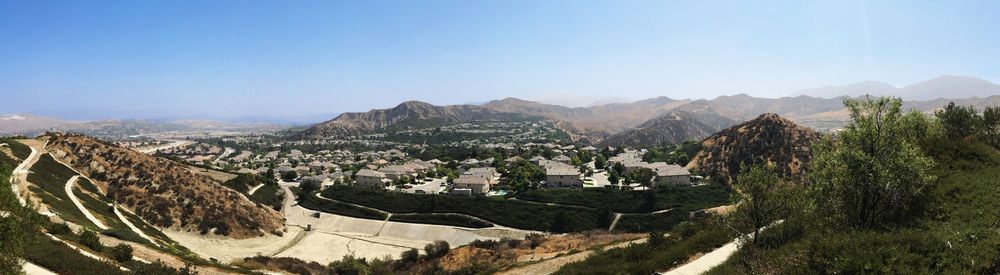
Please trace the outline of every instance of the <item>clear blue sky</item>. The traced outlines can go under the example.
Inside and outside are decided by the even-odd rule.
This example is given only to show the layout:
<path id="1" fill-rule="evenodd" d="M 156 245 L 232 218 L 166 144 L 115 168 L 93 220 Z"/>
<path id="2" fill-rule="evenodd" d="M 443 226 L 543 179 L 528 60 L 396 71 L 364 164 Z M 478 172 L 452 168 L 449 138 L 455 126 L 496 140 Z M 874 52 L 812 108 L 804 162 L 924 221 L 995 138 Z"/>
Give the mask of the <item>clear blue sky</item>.
<path id="1" fill-rule="evenodd" d="M 1000 83 L 1000 1 L 790 1 L 761 4 L 756 1 L 214 1 L 5 1 L 0 2 L 0 108 L 0 113 L 35 112 L 92 119 L 96 116 L 139 117 L 276 117 L 364 110 L 394 106 L 403 100 L 420 100 L 438 104 L 457 104 L 509 97 L 532 98 L 558 93 L 638 99 L 662 95 L 677 98 L 706 98 L 743 92 L 758 96 L 777 97 L 807 88 L 873 79 L 902 86 L 945 74 L 970 75 Z"/>

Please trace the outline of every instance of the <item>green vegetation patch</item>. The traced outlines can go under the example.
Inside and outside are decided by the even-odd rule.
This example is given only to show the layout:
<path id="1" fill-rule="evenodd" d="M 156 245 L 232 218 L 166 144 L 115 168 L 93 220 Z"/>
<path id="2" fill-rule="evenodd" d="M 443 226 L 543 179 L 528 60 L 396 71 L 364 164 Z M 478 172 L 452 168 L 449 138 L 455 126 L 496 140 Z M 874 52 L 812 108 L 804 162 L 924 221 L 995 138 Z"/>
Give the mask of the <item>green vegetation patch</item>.
<path id="1" fill-rule="evenodd" d="M 15 140 L 11 138 L 0 138 L 0 143 L 6 143 L 12 151 L 13 155 L 20 159 L 25 159 L 29 156 L 31 151 L 30 147 Z"/>
<path id="2" fill-rule="evenodd" d="M 394 214 L 389 221 L 408 222 L 412 223 L 433 224 L 457 226 L 475 228 L 481 228 L 492 227 L 493 223 L 486 222 L 479 219 L 473 218 L 467 216 L 454 214 L 427 214 L 420 213 L 416 214 Z"/>
<path id="3" fill-rule="evenodd" d="M 85 193 L 79 189 L 73 188 L 74 193 L 84 206 L 86 208 L 97 218 L 110 228 L 115 229 L 119 229 L 130 230 L 127 225 L 120 221 L 113 211 L 113 206 L 109 205 L 106 201 L 99 200 Z"/>
<path id="4" fill-rule="evenodd" d="M 249 196 L 250 200 L 254 202 L 269 206 L 273 209 L 277 210 L 281 209 L 285 194 L 283 192 L 279 186 L 275 185 L 271 185 L 267 184 L 258 189 L 255 193 Z"/>
<path id="5" fill-rule="evenodd" d="M 667 212 L 654 214 L 623 214 L 615 226 L 615 231 L 636 232 L 663 231 L 671 229 L 676 225 L 689 219 L 689 212 L 682 210 L 672 210 Z"/>
<path id="6" fill-rule="evenodd" d="M 362 205 L 394 213 L 459 213 L 472 216 L 498 224 L 511 227 L 534 230 L 561 232 L 571 232 L 582 231 L 599 228 L 598 219 L 599 211 L 585 207 L 552 205 L 516 200 L 501 200 L 478 197 L 445 196 L 432 194 L 413 194 L 383 191 L 351 186 L 334 185 L 322 191 L 324 197 Z"/>
<path id="7" fill-rule="evenodd" d="M 10 148 L 11 152 L 13 156 L 7 155 L 9 154 L 0 153 L 0 163 L 4 163 L 11 167 L 11 169 L 18 166 L 22 160 L 27 158 L 30 154 L 30 149 L 29 147 L 10 138 L 0 138 L 0 143 L 5 143 L 8 145 L 4 148 Z"/>
<path id="8" fill-rule="evenodd" d="M 116 265 L 108 261 L 100 261 L 83 255 L 67 245 L 63 243 L 49 238 L 45 236 L 35 236 L 33 241 L 29 244 L 25 246 L 25 255 L 28 260 L 51 271 L 60 274 L 127 274 Z"/>
<path id="9" fill-rule="evenodd" d="M 161 231 L 140 219 L 139 217 L 129 212 L 123 210 L 119 210 L 122 214 L 124 216 L 135 226 L 140 229 L 143 233 L 152 238 L 160 241 L 167 242 L 171 239 L 163 233 Z"/>
<path id="10" fill-rule="evenodd" d="M 346 203 L 318 198 L 313 193 L 300 197 L 299 205 L 312 210 L 359 218 L 384 220 L 387 216 L 385 213 L 365 208 L 360 207 Z"/>
<path id="11" fill-rule="evenodd" d="M 102 194 L 101 193 L 96 185 L 88 179 L 83 177 L 80 177 L 77 182 L 76 185 L 81 188 L 92 194 L 98 195 Z M 108 203 L 111 203 L 111 199 L 101 195 L 99 199 Z"/>
<path id="12" fill-rule="evenodd" d="M 539 189 L 522 192 L 517 195 L 517 199 L 540 202 L 575 205 L 597 208 L 605 208 L 614 212 L 631 213 L 643 213 L 666 209 L 681 209 L 687 211 L 691 211 L 715 207 L 729 204 L 732 191 L 728 186 L 714 184 L 705 186 L 666 188 L 657 188 L 652 191 L 625 191 L 601 188 L 586 188 L 582 190 L 554 189 Z M 655 192 L 655 197 L 651 196 L 649 192 Z"/>

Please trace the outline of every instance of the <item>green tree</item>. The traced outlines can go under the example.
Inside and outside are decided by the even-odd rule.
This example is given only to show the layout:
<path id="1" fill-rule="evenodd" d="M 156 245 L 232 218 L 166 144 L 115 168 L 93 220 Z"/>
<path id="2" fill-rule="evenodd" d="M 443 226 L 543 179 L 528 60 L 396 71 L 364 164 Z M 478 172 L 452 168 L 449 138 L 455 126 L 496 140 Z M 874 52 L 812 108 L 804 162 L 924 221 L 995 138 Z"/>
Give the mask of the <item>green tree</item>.
<path id="1" fill-rule="evenodd" d="M 602 155 L 599 155 L 594 158 L 595 166 L 596 169 L 604 169 L 607 161 L 607 158 Z"/>
<path id="2" fill-rule="evenodd" d="M 94 232 L 90 230 L 85 230 L 79 235 L 79 242 L 83 245 L 92 249 L 99 252 L 103 250 L 104 246 L 100 241 L 98 235 Z"/>
<path id="3" fill-rule="evenodd" d="M 124 262 L 128 261 L 132 259 L 133 248 L 126 244 L 122 243 L 112 248 L 111 253 L 110 253 L 113 259 L 119 262 Z"/>
<path id="4" fill-rule="evenodd" d="M 402 253 L 400 257 L 400 261 L 403 263 L 411 263 L 417 261 L 419 257 L 419 252 L 416 248 L 412 248 L 403 252 Z"/>
<path id="5" fill-rule="evenodd" d="M 935 115 L 939 120 L 943 127 L 945 133 L 949 138 L 956 139 L 964 138 L 975 134 L 979 118 L 975 107 L 971 106 L 964 107 L 962 106 L 958 106 L 953 102 L 951 102 L 941 110 L 935 111 Z"/>
<path id="6" fill-rule="evenodd" d="M 281 176 L 284 181 L 294 181 L 298 176 L 297 172 L 293 170 L 289 170 L 291 171 L 288 171 L 281 173 Z"/>
<path id="7" fill-rule="evenodd" d="M 613 185 L 620 183 L 620 178 L 617 172 L 613 170 L 611 170 L 608 174 L 608 181 Z"/>
<path id="8" fill-rule="evenodd" d="M 768 225 L 781 218 L 787 211 L 786 204 L 782 199 L 780 190 L 778 190 L 779 180 L 773 166 L 757 163 L 750 165 L 740 164 L 740 173 L 737 177 L 735 184 L 741 195 L 733 195 L 733 201 L 736 206 L 735 210 L 729 215 L 727 220 L 732 229 L 743 235 L 752 234 L 752 243 L 757 244 L 759 229 Z"/>
<path id="9" fill-rule="evenodd" d="M 857 229 L 873 229 L 881 226 L 890 219 L 903 215 L 916 203 L 916 199 L 933 178 L 927 171 L 933 165 L 933 161 L 922 154 L 912 137 L 906 135 L 907 129 L 913 129 L 900 113 L 901 100 L 897 98 L 874 98 L 866 96 L 863 100 L 845 99 L 844 103 L 850 111 L 851 119 L 845 131 L 841 132 L 836 142 L 827 136 L 813 145 L 814 159 L 810 176 L 815 183 L 811 188 L 812 197 L 820 211 L 839 219 L 843 225 Z"/>
<path id="10" fill-rule="evenodd" d="M 654 176 L 652 171 L 649 169 L 636 169 L 626 174 L 626 177 L 629 182 L 637 183 L 641 184 L 645 186 L 649 186 Z"/>
<path id="11" fill-rule="evenodd" d="M 307 178 L 302 181 L 299 186 L 301 189 L 303 194 L 307 194 L 307 195 L 314 191 L 318 191 L 320 190 L 322 186 L 322 182 L 316 179 L 311 178 Z"/>
<path id="12" fill-rule="evenodd" d="M 613 170 L 620 176 L 624 174 L 625 167 L 624 166 L 621 162 L 615 162 L 613 166 L 612 167 Z"/>
<path id="13" fill-rule="evenodd" d="M 428 257 L 435 258 L 439 258 L 444 256 L 449 253 L 450 248 L 449 244 L 445 241 L 439 240 L 432 243 L 426 245 L 424 249 L 426 254 Z"/>
<path id="14" fill-rule="evenodd" d="M 1000 107 L 986 107 L 983 112 L 979 131 L 982 141 L 994 147 L 1000 147 Z"/>
<path id="15" fill-rule="evenodd" d="M 687 165 L 690 160 L 690 159 L 686 153 L 682 152 L 680 152 L 677 156 L 676 164 L 683 166 Z"/>

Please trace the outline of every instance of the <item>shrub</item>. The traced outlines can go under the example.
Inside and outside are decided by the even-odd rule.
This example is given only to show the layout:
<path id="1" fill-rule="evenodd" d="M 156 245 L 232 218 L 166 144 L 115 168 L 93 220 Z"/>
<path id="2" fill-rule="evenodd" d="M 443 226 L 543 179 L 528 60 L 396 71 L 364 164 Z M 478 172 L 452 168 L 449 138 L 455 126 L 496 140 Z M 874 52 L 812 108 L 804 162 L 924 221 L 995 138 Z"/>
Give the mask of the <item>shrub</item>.
<path id="1" fill-rule="evenodd" d="M 103 250 L 104 246 L 100 241 L 98 235 L 94 232 L 90 230 L 84 230 L 79 237 L 79 243 L 87 247 L 99 252 Z"/>
<path id="2" fill-rule="evenodd" d="M 438 258 L 444 256 L 448 253 L 450 249 L 450 245 L 446 241 L 438 240 L 431 244 L 427 244 L 424 249 L 428 257 L 433 258 Z"/>
<path id="3" fill-rule="evenodd" d="M 46 229 L 50 234 L 57 235 L 65 235 L 72 234 L 73 232 L 71 228 L 67 225 L 64 223 L 51 223 L 47 224 Z"/>
<path id="4" fill-rule="evenodd" d="M 132 247 L 126 244 L 122 243 L 112 248 L 110 254 L 113 259 L 119 262 L 124 262 L 128 261 L 132 259 L 132 255 L 133 249 Z"/>
<path id="5" fill-rule="evenodd" d="M 419 257 L 419 252 L 417 249 L 413 248 L 414 249 L 407 250 L 401 253 L 400 260 L 400 262 L 405 263 L 411 263 L 416 261 Z"/>

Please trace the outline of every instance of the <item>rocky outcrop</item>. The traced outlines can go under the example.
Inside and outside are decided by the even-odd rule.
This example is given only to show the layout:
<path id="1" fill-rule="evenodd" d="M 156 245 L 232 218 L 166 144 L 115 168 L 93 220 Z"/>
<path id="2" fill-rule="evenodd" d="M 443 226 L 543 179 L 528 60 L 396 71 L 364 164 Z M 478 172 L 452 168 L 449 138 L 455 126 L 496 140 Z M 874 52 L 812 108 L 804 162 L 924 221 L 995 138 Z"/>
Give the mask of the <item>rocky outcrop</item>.
<path id="1" fill-rule="evenodd" d="M 763 161 L 774 166 L 778 175 L 786 180 L 801 184 L 807 184 L 805 177 L 807 170 L 807 165 L 812 159 L 811 143 L 820 138 L 822 134 L 794 123 L 775 114 L 768 113 L 761 115 L 757 118 L 723 130 L 710 136 L 702 141 L 703 148 L 686 167 L 712 177 L 720 177 L 726 181 L 730 182 L 738 175 L 741 163 L 749 164 L 758 161 Z"/>
<path id="2" fill-rule="evenodd" d="M 146 221 L 158 226 L 198 231 L 204 234 L 211 233 L 239 238 L 255 237 L 278 229 L 283 225 L 282 216 L 272 209 L 258 206 L 239 193 L 223 186 L 206 177 L 192 173 L 180 165 L 166 159 L 154 157 L 117 146 L 113 144 L 79 134 L 51 133 L 44 136 L 49 139 L 47 149 L 53 156 L 94 180 L 107 190 L 106 194 L 116 202 L 131 209 Z"/>

